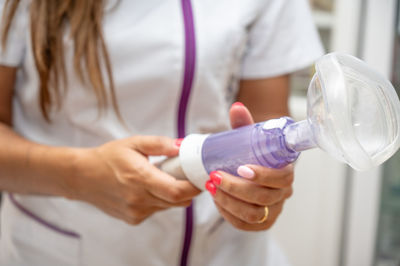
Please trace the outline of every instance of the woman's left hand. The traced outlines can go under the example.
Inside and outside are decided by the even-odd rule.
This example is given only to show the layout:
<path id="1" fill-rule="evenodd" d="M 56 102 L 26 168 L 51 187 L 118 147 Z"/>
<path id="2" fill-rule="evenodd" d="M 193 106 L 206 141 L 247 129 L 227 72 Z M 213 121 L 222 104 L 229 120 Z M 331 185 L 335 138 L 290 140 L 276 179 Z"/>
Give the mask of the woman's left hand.
<path id="1" fill-rule="evenodd" d="M 269 229 L 275 222 L 282 210 L 285 200 L 290 197 L 292 193 L 293 171 L 293 165 L 289 165 L 281 169 L 272 169 L 256 165 L 246 165 L 248 174 L 252 170 L 255 176 L 251 178 L 240 178 L 221 171 L 215 171 L 210 174 L 210 180 L 207 184 L 207 188 L 214 198 L 214 201 L 222 216 L 235 227 L 242 230 L 251 231 L 256 231 Z"/>
<path id="2" fill-rule="evenodd" d="M 251 231 L 257 231 L 269 229 L 275 222 L 282 210 L 285 200 L 292 195 L 292 185 L 294 176 L 293 171 L 293 165 L 289 165 L 281 169 L 273 169 L 256 165 L 246 165 L 241 167 L 240 171 L 242 178 L 220 171 L 210 173 L 210 179 L 206 185 L 207 189 L 213 197 L 214 201 L 222 216 L 235 227 L 242 230 Z M 248 109 L 239 104 L 232 107 L 230 113 L 232 127 L 234 128 L 254 123 Z"/>

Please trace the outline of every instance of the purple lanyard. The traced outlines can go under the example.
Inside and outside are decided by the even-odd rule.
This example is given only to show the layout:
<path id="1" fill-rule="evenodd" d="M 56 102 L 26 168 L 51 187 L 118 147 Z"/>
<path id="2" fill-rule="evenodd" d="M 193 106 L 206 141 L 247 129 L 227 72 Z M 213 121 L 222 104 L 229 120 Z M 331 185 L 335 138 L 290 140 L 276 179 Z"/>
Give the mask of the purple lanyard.
<path id="1" fill-rule="evenodd" d="M 196 55 L 196 47 L 194 23 L 191 1 L 189 0 L 181 0 L 182 11 L 183 15 L 185 38 L 185 53 L 184 74 L 181 91 L 181 95 L 179 105 L 177 127 L 178 137 L 181 138 L 185 137 L 185 132 L 187 107 L 192 86 L 195 71 Z M 182 266 L 186 266 L 188 259 L 193 231 L 193 208 L 194 202 L 192 205 L 187 208 L 185 218 L 186 218 L 185 229 L 183 244 L 181 255 L 180 264 Z"/>

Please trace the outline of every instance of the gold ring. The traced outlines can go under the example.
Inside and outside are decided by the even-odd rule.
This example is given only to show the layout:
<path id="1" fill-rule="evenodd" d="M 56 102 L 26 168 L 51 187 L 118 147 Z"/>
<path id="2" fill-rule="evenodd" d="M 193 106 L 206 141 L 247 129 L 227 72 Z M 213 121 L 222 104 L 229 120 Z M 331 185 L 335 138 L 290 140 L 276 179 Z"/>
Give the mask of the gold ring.
<path id="1" fill-rule="evenodd" d="M 266 221 L 268 217 L 269 211 L 268 207 L 266 205 L 264 208 L 264 215 L 262 219 L 258 221 L 258 223 L 262 223 Z"/>

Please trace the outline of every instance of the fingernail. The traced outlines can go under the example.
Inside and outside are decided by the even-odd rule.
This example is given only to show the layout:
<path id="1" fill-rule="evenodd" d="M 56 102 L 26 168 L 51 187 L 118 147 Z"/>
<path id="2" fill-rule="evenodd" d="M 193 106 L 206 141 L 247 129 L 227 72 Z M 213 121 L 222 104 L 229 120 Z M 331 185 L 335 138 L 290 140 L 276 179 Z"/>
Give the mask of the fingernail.
<path id="1" fill-rule="evenodd" d="M 213 183 L 215 186 L 219 186 L 221 183 L 222 179 L 222 175 L 216 171 L 212 171 L 210 174 L 210 178 Z"/>
<path id="2" fill-rule="evenodd" d="M 180 147 L 183 140 L 183 138 L 178 138 L 180 139 L 175 139 L 175 146 L 177 146 L 179 148 Z"/>
<path id="3" fill-rule="evenodd" d="M 216 193 L 217 188 L 216 187 L 212 182 L 211 180 L 208 180 L 205 185 L 205 188 L 209 191 L 212 196 L 214 196 Z"/>
<path id="4" fill-rule="evenodd" d="M 250 179 L 254 177 L 255 176 L 255 172 L 250 168 L 246 166 L 240 166 L 239 168 L 238 166 L 237 173 L 238 175 L 244 178 Z"/>
<path id="5" fill-rule="evenodd" d="M 236 102 L 232 104 L 232 107 L 239 106 L 244 106 L 244 104 L 240 102 Z"/>

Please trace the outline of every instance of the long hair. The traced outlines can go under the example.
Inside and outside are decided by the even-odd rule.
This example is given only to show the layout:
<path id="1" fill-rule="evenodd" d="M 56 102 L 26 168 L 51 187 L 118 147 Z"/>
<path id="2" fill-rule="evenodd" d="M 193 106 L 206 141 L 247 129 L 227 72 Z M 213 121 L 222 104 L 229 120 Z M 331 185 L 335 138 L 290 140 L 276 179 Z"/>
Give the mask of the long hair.
<path id="1" fill-rule="evenodd" d="M 63 38 L 68 27 L 68 33 L 73 42 L 74 53 L 73 62 L 75 71 L 81 82 L 91 88 L 95 94 L 97 101 L 99 113 L 111 104 L 119 119 L 122 120 L 116 100 L 111 64 L 105 43 L 102 28 L 102 23 L 105 0 L 35 0 L 30 2 L 30 16 L 31 40 L 35 64 L 40 80 L 39 102 L 42 114 L 46 120 L 50 122 L 50 115 L 53 105 L 59 108 L 62 104 L 62 97 L 67 87 L 67 80 L 65 66 Z M 6 0 L 3 12 L 1 39 L 3 49 L 6 49 L 7 38 L 14 17 L 21 0 Z M 105 69 L 105 75 L 102 74 Z"/>

